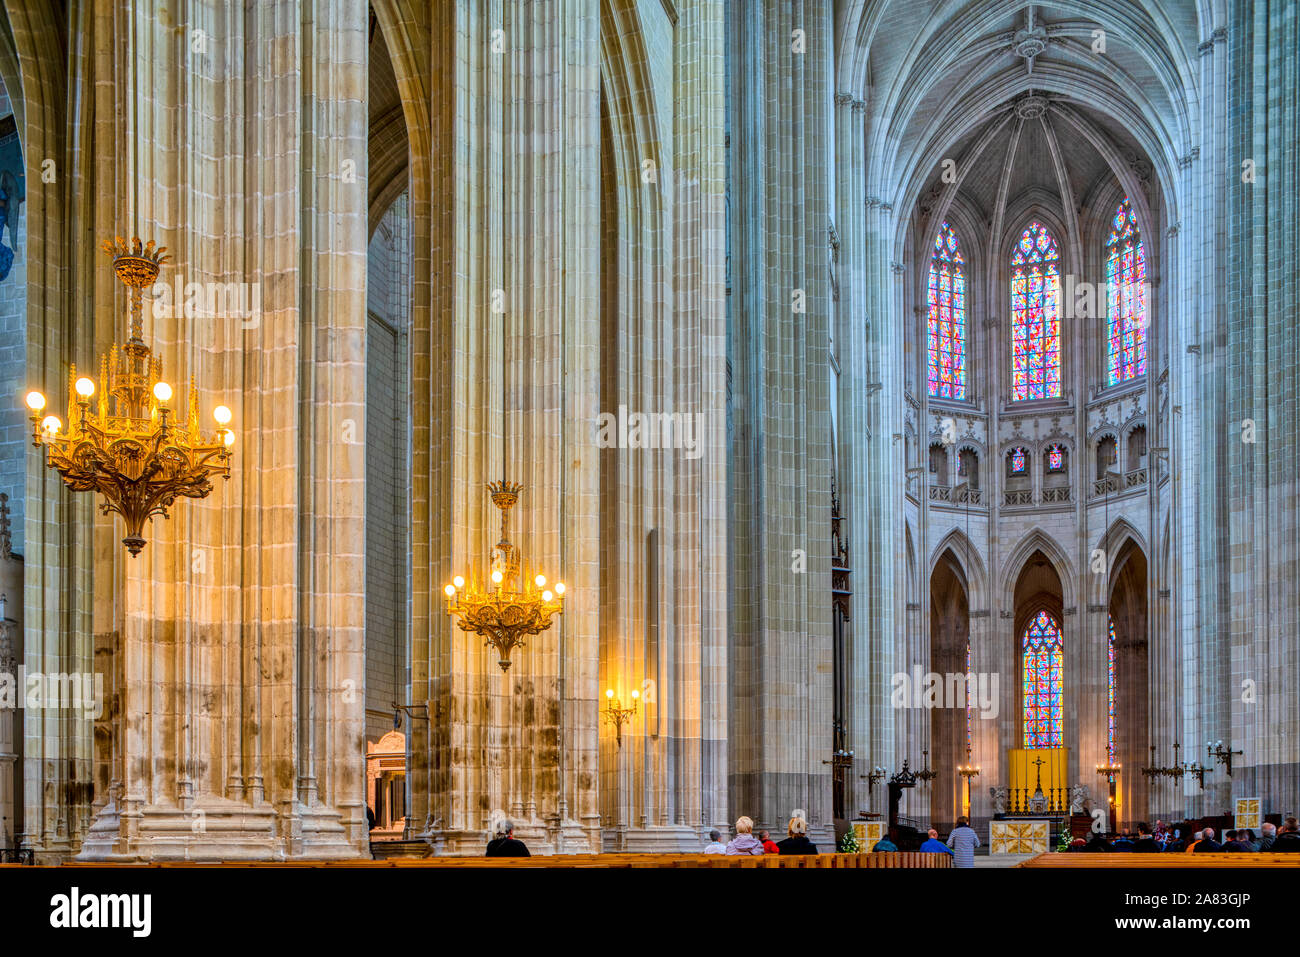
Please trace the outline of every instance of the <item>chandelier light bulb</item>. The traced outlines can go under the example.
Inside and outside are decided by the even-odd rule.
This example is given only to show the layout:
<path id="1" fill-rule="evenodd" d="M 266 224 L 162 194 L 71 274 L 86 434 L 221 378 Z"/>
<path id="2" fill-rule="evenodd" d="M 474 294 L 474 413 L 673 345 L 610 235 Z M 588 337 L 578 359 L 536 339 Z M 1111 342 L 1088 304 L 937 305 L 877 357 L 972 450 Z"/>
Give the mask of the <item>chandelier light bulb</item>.
<path id="1" fill-rule="evenodd" d="M 45 432 L 50 435 L 56 434 L 62 426 L 61 420 L 57 416 L 51 415 L 45 418 L 42 423 L 42 427 Z"/>
<path id="2" fill-rule="evenodd" d="M 536 586 L 540 588 L 545 586 L 546 580 L 544 575 L 540 574 L 536 576 L 535 581 Z"/>
<path id="3" fill-rule="evenodd" d="M 458 589 L 463 588 L 465 583 L 465 579 L 461 576 L 457 576 L 453 578 L 452 584 Z"/>
<path id="4" fill-rule="evenodd" d="M 95 390 L 95 384 L 90 378 L 82 377 L 75 382 L 75 389 L 78 394 L 84 398 L 90 398 L 93 394 Z"/>
<path id="5" fill-rule="evenodd" d="M 454 597 L 456 593 L 456 588 L 453 584 L 449 584 L 443 589 L 448 598 Z"/>
<path id="6" fill-rule="evenodd" d="M 32 391 L 27 394 L 26 399 L 27 406 L 33 411 L 39 413 L 45 406 L 46 400 L 42 393 L 38 391 Z"/>
<path id="7" fill-rule="evenodd" d="M 224 426 L 229 424 L 233 417 L 230 409 L 223 405 L 219 405 L 213 411 L 213 417 L 218 424 Z"/>
<path id="8" fill-rule="evenodd" d="M 639 691 L 634 689 L 631 693 L 632 700 L 636 700 L 639 699 Z"/>
<path id="9" fill-rule="evenodd" d="M 500 584 L 503 580 L 503 573 L 499 570 L 497 570 L 492 573 L 491 580 L 496 584 Z"/>
<path id="10" fill-rule="evenodd" d="M 565 584 L 562 582 L 558 582 L 555 586 L 555 592 L 559 595 L 563 596 L 565 592 L 566 588 Z"/>
<path id="11" fill-rule="evenodd" d="M 612 689 L 606 689 L 605 695 L 608 699 L 612 699 L 614 694 Z"/>
<path id="12" fill-rule="evenodd" d="M 223 431 L 223 442 L 228 447 L 232 446 L 235 440 L 234 434 L 232 430 L 227 429 Z"/>
<path id="13" fill-rule="evenodd" d="M 548 589 L 543 592 L 542 597 L 545 602 L 549 602 L 553 600 L 553 593 Z"/>
<path id="14" fill-rule="evenodd" d="M 172 388 L 167 382 L 157 382 L 153 388 L 153 393 L 156 399 L 161 403 L 166 403 L 172 398 L 173 392 Z"/>

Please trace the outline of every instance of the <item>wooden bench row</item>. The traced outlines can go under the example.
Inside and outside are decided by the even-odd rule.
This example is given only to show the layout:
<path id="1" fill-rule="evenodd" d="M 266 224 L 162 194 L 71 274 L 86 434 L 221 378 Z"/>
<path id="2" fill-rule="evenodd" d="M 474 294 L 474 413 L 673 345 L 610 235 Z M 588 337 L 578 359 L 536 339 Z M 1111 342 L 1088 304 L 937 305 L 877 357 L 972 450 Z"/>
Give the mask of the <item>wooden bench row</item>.
<path id="1" fill-rule="evenodd" d="M 1071 852 L 1048 852 L 1019 863 L 1017 867 L 1040 868 L 1106 869 L 1154 868 L 1208 868 L 1213 869 L 1300 866 L 1300 854 L 1286 853 L 1142 853 L 1123 852 L 1105 853 Z"/>
<path id="2" fill-rule="evenodd" d="M 948 854 L 912 852 L 880 852 L 852 854 L 730 856 L 726 855 L 636 854 L 560 855 L 518 858 L 454 857 L 390 858 L 379 860 L 346 860 L 342 861 L 294 860 L 279 862 L 163 862 L 148 864 L 106 864 L 86 862 L 69 862 L 63 867 L 198 867 L 399 868 L 465 868 L 498 867 L 522 869 L 542 868 L 755 868 L 853 869 L 868 868 L 950 868 L 953 860 Z"/>

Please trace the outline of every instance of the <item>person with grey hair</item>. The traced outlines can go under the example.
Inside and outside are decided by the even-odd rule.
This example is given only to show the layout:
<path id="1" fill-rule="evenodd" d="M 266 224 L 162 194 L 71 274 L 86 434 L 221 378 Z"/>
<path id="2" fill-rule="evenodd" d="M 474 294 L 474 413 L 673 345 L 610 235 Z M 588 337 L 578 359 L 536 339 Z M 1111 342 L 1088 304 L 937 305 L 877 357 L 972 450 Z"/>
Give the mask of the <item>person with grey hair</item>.
<path id="1" fill-rule="evenodd" d="M 494 839 L 487 844 L 486 857 L 531 857 L 530 852 L 523 842 L 513 837 L 513 824 L 509 819 L 503 818 L 496 823 L 494 830 Z"/>
<path id="2" fill-rule="evenodd" d="M 1256 851 L 1261 852 L 1268 852 L 1272 847 L 1276 838 L 1277 831 L 1276 825 L 1266 822 L 1261 825 L 1261 835 L 1255 846 Z"/>
<path id="3" fill-rule="evenodd" d="M 706 846 L 703 851 L 704 854 L 726 854 L 726 845 L 721 842 L 721 833 L 716 829 L 712 829 L 709 833 L 711 843 Z"/>

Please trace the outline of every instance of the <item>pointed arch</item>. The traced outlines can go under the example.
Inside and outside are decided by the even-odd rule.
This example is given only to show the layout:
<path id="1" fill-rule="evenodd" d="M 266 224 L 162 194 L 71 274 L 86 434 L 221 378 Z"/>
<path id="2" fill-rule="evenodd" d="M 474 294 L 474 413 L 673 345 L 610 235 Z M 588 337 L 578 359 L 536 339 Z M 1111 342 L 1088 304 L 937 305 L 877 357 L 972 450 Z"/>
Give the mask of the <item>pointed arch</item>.
<path id="1" fill-rule="evenodd" d="M 1089 555 L 1095 555 L 1099 549 L 1104 556 L 1106 564 L 1105 575 L 1089 575 L 1087 602 L 1091 605 L 1101 605 L 1108 602 L 1115 578 L 1122 570 L 1122 564 L 1130 556 L 1132 548 L 1136 548 L 1144 556 L 1149 554 L 1145 538 L 1131 521 L 1123 516 L 1117 516 L 1106 531 L 1098 536 L 1089 549 Z"/>
<path id="2" fill-rule="evenodd" d="M 965 579 L 965 584 L 972 613 L 989 608 L 988 574 L 983 559 L 961 528 L 954 528 L 941 538 L 932 551 L 927 570 L 926 581 L 931 580 L 939 563 L 946 552 L 950 552 Z"/>
<path id="3" fill-rule="evenodd" d="M 1039 527 L 1035 527 L 1028 532 L 1011 551 L 1005 561 L 999 591 L 1002 608 L 1015 608 L 1015 588 L 1024 566 L 1035 551 L 1041 551 L 1051 564 L 1061 583 L 1063 607 L 1068 611 L 1073 610 L 1077 605 L 1075 568 L 1068 555 L 1057 541 Z"/>

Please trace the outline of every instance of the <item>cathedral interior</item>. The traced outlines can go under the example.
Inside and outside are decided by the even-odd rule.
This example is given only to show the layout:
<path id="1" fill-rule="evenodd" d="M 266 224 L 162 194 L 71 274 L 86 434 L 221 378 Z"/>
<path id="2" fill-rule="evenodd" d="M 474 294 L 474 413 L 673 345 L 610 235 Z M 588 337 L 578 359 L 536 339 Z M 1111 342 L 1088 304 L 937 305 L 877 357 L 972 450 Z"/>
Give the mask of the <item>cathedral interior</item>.
<path id="1" fill-rule="evenodd" d="M 1295 250 L 1300 244 L 1300 15 L 1293 0 L 285 0 L 4 0 L 0 44 L 0 852 L 39 863 L 364 858 L 379 854 L 479 855 L 502 817 L 536 855 L 696 851 L 743 815 L 781 835 L 797 810 L 815 843 L 834 848 L 857 820 L 947 830 L 963 815 L 982 831 L 1011 815 L 1089 815 L 1109 829 L 1227 814 L 1243 799 L 1283 817 L 1300 809 L 1300 355 Z"/>

